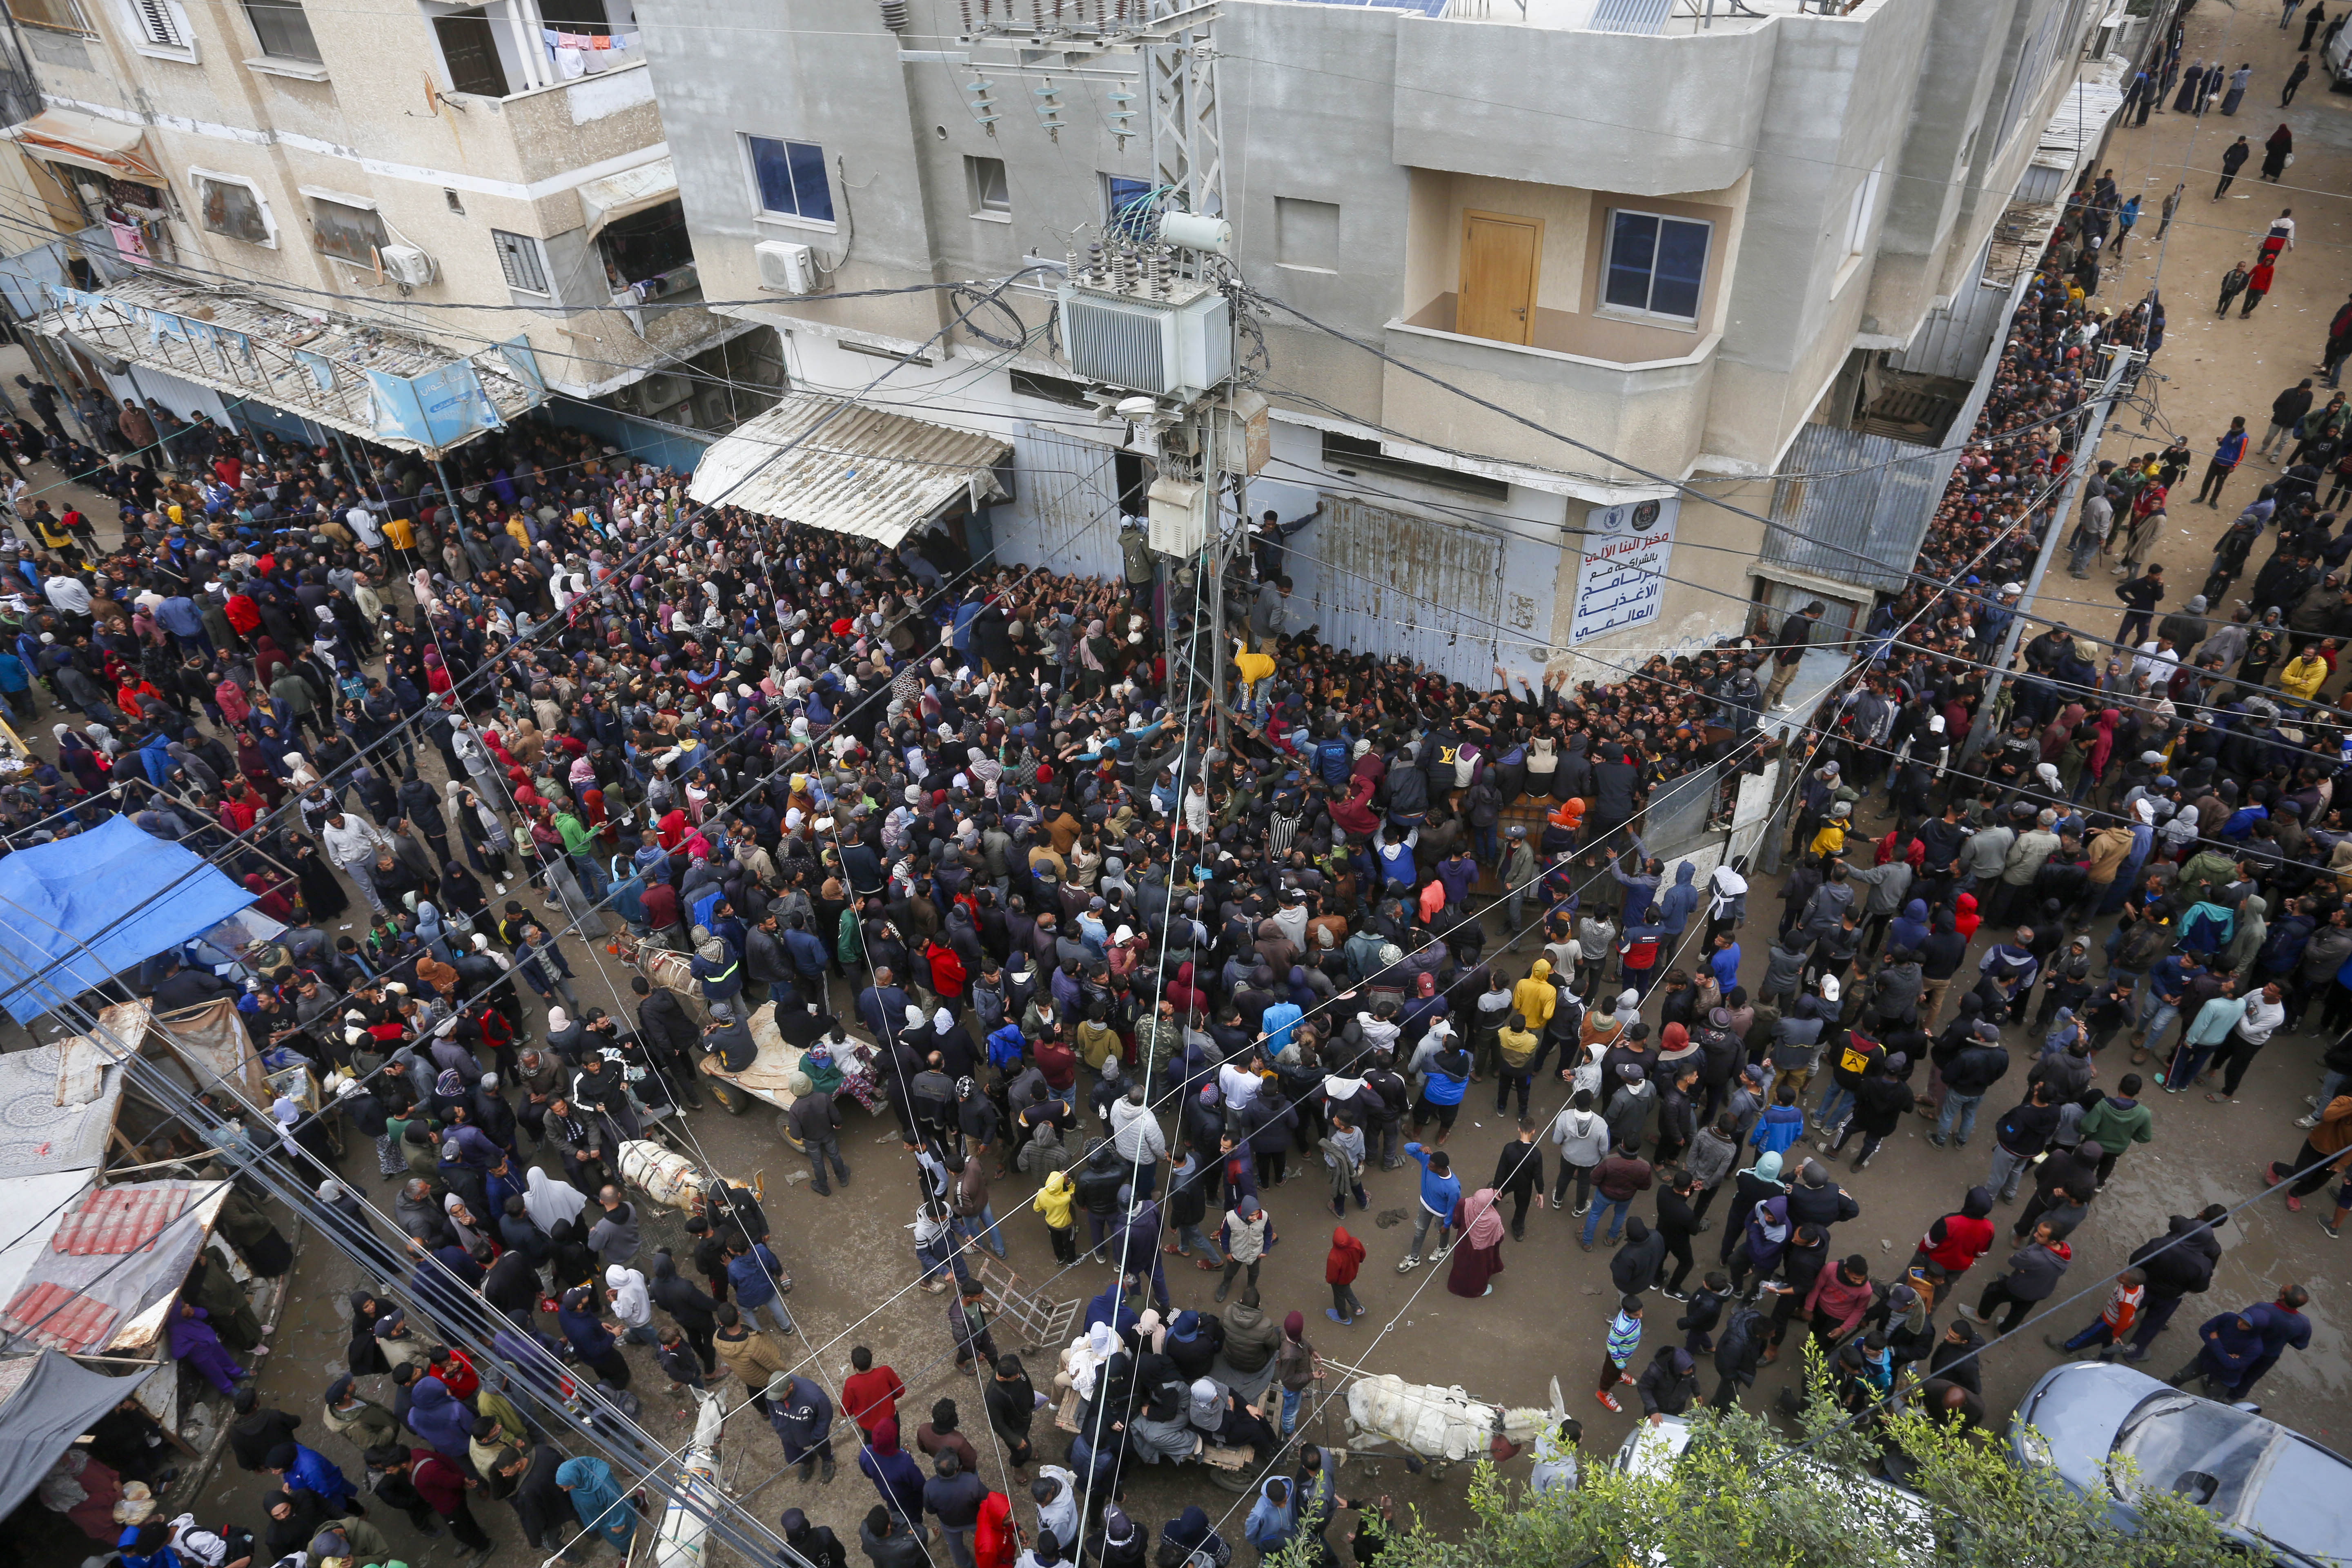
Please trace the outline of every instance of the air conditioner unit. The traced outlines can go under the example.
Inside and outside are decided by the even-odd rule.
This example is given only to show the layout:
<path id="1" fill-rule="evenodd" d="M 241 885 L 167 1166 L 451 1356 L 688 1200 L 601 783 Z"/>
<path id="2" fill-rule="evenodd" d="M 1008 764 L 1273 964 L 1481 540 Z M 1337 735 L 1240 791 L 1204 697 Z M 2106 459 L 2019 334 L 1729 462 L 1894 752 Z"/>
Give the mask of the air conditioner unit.
<path id="1" fill-rule="evenodd" d="M 396 244 L 382 247 L 378 253 L 383 272 L 391 281 L 411 288 L 422 287 L 432 283 L 437 275 L 437 265 L 430 255 L 413 246 Z"/>
<path id="2" fill-rule="evenodd" d="M 755 245 L 761 289 L 801 296 L 816 291 L 817 271 L 812 247 L 804 244 L 778 241 L 763 241 Z"/>
<path id="3" fill-rule="evenodd" d="M 634 394 L 637 408 L 645 414 L 655 415 L 692 396 L 693 385 L 685 376 L 672 374 L 655 374 L 647 376 L 636 384 Z"/>
<path id="4" fill-rule="evenodd" d="M 692 423 L 698 428 L 713 429 L 727 425 L 731 413 L 729 393 L 724 388 L 706 387 L 696 392 L 691 401 L 694 416 Z"/>
<path id="5" fill-rule="evenodd" d="M 1233 369 L 1233 331 L 1229 302 L 1213 285 L 1181 279 L 1165 300 L 1077 282 L 1063 282 L 1058 290 L 1061 328 L 1068 362 L 1079 379 L 1188 400 L 1225 380 Z"/>

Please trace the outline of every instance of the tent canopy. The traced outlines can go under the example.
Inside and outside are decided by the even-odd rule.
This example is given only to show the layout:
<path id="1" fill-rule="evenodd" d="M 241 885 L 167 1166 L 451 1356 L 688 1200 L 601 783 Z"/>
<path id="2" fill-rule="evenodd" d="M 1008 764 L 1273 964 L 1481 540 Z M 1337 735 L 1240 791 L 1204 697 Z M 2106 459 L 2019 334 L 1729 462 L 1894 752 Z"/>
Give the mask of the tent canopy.
<path id="1" fill-rule="evenodd" d="M 679 188 L 673 158 L 667 157 L 583 184 L 579 190 L 588 237 L 593 239 L 607 225 L 679 197 Z"/>
<path id="2" fill-rule="evenodd" d="M 711 445 L 694 472 L 688 492 L 694 500 L 709 504 L 722 499 L 746 511 L 870 539 L 892 549 L 958 498 L 970 496 L 981 505 L 1005 495 L 992 470 L 1011 458 L 1011 443 L 1000 437 L 961 430 L 859 404 L 842 408 L 838 397 L 787 391 L 776 405 Z"/>
<path id="3" fill-rule="evenodd" d="M 19 1024 L 28 1024 L 67 1000 L 153 955 L 201 933 L 252 901 L 253 895 L 183 847 L 155 838 L 120 816 L 89 831 L 0 858 L 0 1003 Z"/>
<path id="4" fill-rule="evenodd" d="M 145 133 L 142 126 L 114 121 L 78 110 L 53 108 L 1 132 L 36 156 L 114 177 L 149 184 L 158 183 L 162 177 L 139 151 Z"/>
<path id="5" fill-rule="evenodd" d="M 90 1371 L 60 1353 L 45 1350 L 37 1356 L 0 1363 L 0 1517 L 13 1511 L 33 1490 L 68 1447 L 106 1412 L 136 1391 L 157 1368 L 119 1378 Z"/>

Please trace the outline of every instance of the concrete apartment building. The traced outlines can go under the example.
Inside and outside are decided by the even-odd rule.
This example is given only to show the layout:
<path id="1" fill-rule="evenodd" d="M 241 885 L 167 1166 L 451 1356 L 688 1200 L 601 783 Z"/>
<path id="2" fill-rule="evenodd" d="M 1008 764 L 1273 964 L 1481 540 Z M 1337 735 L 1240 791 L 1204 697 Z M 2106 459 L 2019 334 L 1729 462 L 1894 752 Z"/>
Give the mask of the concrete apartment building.
<path id="1" fill-rule="evenodd" d="M 2045 128 L 2075 83 L 2102 10 L 2090 0 L 1860 0 L 1823 11 L 1781 0 L 1744 7 L 1610 0 L 1454 0 L 1421 11 L 1296 0 L 1226 0 L 1213 26 L 1226 211 L 1245 283 L 1400 363 L 1270 310 L 1264 317 L 1272 458 L 1248 486 L 1249 510 L 1318 516 L 1294 541 L 1291 574 L 1328 640 L 1425 658 L 1464 679 L 1570 665 L 1580 679 L 1742 626 L 1754 605 L 1832 595 L 1837 619 L 1867 611 L 1871 574 L 1839 571 L 1840 555 L 1787 566 L 1758 514 L 1798 507 L 1774 477 L 1810 423 L 1843 437 L 1893 384 L 1927 414 L 1895 423 L 1915 454 L 1948 426 L 2003 316 L 2004 291 L 1986 286 L 1989 243 L 2023 181 L 2065 182 L 2072 169 L 2033 166 Z M 1115 571 L 1118 515 L 1138 505 L 1142 464 L 1086 405 L 1045 337 L 1050 289 L 1021 293 L 1025 342 L 992 312 L 992 342 L 961 330 L 916 353 L 952 314 L 943 290 L 834 300 L 833 294 L 1009 274 L 1033 258 L 1056 263 L 1150 184 L 1145 116 L 1102 81 L 1038 82 L 961 64 L 957 4 L 918 0 L 898 35 L 857 0 L 787 0 L 749 10 L 697 0 L 640 0 L 638 15 L 704 286 L 730 312 L 775 327 L 796 388 L 854 391 L 897 364 L 867 403 L 1003 442 L 1002 498 L 955 521 L 968 547 L 1065 569 Z M 1591 448 L 1578 448 L 1420 378 L 1415 366 Z M 1703 489 L 1717 506 L 1644 478 L 1612 458 Z M 1885 548 L 1888 527 L 1845 521 Z"/>
<path id="2" fill-rule="evenodd" d="M 248 285 L 274 305 L 330 307 L 417 333 L 463 354 L 525 334 L 551 391 L 650 413 L 679 426 L 726 424 L 766 402 L 733 408 L 724 379 L 774 382 L 772 354 L 752 325 L 700 310 L 646 310 L 648 300 L 695 301 L 700 292 L 651 81 L 627 0 L 499 0 L 491 5 L 304 5 L 301 0 L 11 0 L 12 30 L 37 82 L 40 112 L 7 130 L 18 161 L 0 195 L 11 256 L 40 242 L 39 222 L 74 238 L 71 281 L 94 289 L 156 264 L 211 281 Z M 221 417 L 219 393 L 148 367 L 139 376 L 146 394 Z M 516 306 L 520 310 L 421 309 L 448 304 Z"/>

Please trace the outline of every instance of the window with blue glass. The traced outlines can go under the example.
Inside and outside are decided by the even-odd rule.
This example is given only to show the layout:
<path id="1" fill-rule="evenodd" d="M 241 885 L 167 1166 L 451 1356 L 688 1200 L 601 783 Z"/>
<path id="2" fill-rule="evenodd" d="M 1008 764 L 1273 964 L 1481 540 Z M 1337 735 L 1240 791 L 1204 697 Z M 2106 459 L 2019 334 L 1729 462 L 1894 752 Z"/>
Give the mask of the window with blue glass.
<path id="1" fill-rule="evenodd" d="M 1695 322 L 1698 315 L 1712 227 L 1709 223 L 1625 210 L 1612 210 L 1601 301 L 1606 307 Z"/>
<path id="2" fill-rule="evenodd" d="M 761 209 L 765 214 L 831 223 L 835 216 L 822 148 L 818 144 L 757 136 L 745 136 Z"/>
<path id="3" fill-rule="evenodd" d="M 1113 235 L 1138 240 L 1151 238 L 1153 226 L 1150 197 L 1154 188 L 1150 181 L 1105 174 L 1107 226 Z"/>

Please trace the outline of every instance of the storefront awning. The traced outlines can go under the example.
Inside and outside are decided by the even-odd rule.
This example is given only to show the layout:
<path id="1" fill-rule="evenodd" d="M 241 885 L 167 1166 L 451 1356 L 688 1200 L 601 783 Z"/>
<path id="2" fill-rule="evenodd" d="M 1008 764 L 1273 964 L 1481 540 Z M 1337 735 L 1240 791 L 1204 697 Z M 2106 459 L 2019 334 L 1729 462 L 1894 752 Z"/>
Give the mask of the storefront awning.
<path id="1" fill-rule="evenodd" d="M 982 502 L 1005 497 L 992 470 L 1010 458 L 1012 444 L 1003 437 L 953 429 L 860 404 L 843 408 L 839 399 L 806 393 L 787 393 L 780 403 L 711 446 L 696 469 L 688 493 L 705 505 L 722 502 L 758 514 L 875 540 L 892 548 L 961 496 L 970 494 Z"/>
<path id="2" fill-rule="evenodd" d="M 586 222 L 587 237 L 593 239 L 609 224 L 678 198 L 678 185 L 673 159 L 664 158 L 582 185 L 579 192 Z"/>
<path id="3" fill-rule="evenodd" d="M 163 178 L 138 151 L 145 134 L 142 126 L 126 124 L 70 110 L 52 109 L 1 132 L 37 157 L 115 177 L 158 184 Z"/>

